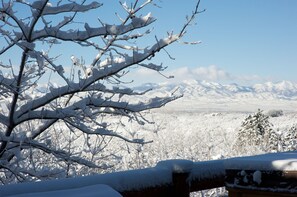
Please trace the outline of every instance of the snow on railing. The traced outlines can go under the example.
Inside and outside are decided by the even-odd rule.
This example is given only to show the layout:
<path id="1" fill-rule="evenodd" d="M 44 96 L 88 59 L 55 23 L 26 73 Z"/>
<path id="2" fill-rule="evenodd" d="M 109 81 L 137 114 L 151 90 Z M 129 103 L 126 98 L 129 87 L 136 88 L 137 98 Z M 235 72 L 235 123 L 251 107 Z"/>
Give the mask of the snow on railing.
<path id="1" fill-rule="evenodd" d="M 246 196 L 276 196 L 297 197 L 297 151 L 291 151 L 289 152 L 269 153 L 260 155 L 243 157 L 231 158 L 224 163 L 226 175 L 225 186 L 228 191 L 230 197 L 239 196 L 243 196 L 243 194 Z"/>
<path id="2" fill-rule="evenodd" d="M 107 188 L 105 191 L 111 192 L 110 195 L 103 191 L 102 196 L 118 196 L 117 191 L 123 196 L 156 196 L 189 196 L 190 192 L 219 187 L 224 187 L 224 171 L 223 164 L 224 160 L 220 160 L 203 162 L 194 162 L 187 160 L 166 160 L 158 163 L 155 167 L 151 168 L 133 170 L 95 175 L 75 178 L 46 181 L 31 183 L 22 183 L 20 184 L 0 186 L 0 193 L 2 197 L 12 195 L 25 197 L 32 196 L 53 196 L 52 193 L 56 197 L 61 196 L 65 196 L 64 194 L 72 191 L 78 197 L 80 187 L 83 191 L 87 187 L 95 188 L 97 186 L 103 188 L 105 184 Z M 114 191 L 107 189 L 111 187 Z"/>
<path id="3" fill-rule="evenodd" d="M 237 196 L 247 192 L 254 193 L 266 191 L 268 197 L 272 192 L 285 193 L 289 196 L 296 196 L 297 192 L 297 150 L 292 152 L 276 153 L 245 157 L 231 158 L 230 159 L 196 162 L 185 160 L 168 160 L 159 162 L 155 167 L 111 173 L 65 179 L 27 183 L 15 184 L 0 186 L 0 196 L 28 197 L 37 196 L 83 196 L 104 196 L 117 197 L 122 196 L 133 197 L 140 196 L 144 197 L 149 196 L 159 197 L 164 196 L 171 196 L 188 197 L 191 192 L 226 186 L 230 196 Z"/>
<path id="4" fill-rule="evenodd" d="M 215 188 L 220 187 L 224 187 L 225 171 L 225 167 L 224 163 L 225 163 L 227 159 L 223 159 L 225 160 L 214 160 L 210 161 L 198 162 L 193 163 L 193 168 L 191 172 L 189 177 L 190 189 L 193 193 L 193 191 L 198 191 L 202 190 Z"/>
<path id="5" fill-rule="evenodd" d="M 28 197 L 41 196 L 77 196 L 102 196 L 117 197 L 121 196 L 134 197 L 140 196 L 145 197 L 153 196 L 156 197 L 171 196 L 188 197 L 191 192 L 220 187 L 226 187 L 231 197 L 240 195 L 247 192 L 259 195 L 259 191 L 263 193 L 265 191 L 268 197 L 274 192 L 278 192 L 282 196 L 296 196 L 297 192 L 297 150 L 292 152 L 276 153 L 252 156 L 200 162 L 194 162 L 187 160 L 168 160 L 159 162 L 155 167 L 151 168 L 133 170 L 96 175 L 81 177 L 40 182 L 15 184 L 0 186 L 0 196 Z"/>

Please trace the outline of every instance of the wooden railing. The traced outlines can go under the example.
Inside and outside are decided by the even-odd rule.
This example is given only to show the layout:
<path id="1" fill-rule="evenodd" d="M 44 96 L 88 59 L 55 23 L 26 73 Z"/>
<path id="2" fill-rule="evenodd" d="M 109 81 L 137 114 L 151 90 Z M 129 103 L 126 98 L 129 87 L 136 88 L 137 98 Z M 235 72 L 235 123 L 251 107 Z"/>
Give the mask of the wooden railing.
<path id="1" fill-rule="evenodd" d="M 188 197 L 191 192 L 224 186 L 225 172 L 223 168 L 223 160 L 200 162 L 194 162 L 186 160 L 169 160 L 159 162 L 155 167 L 150 168 L 126 171 L 96 175 L 81 177 L 48 181 L 44 181 L 33 183 L 24 183 L 13 185 L 0 186 L 0 192 L 1 196 L 15 195 L 29 193 L 38 193 L 56 191 L 54 192 L 82 188 L 94 185 L 107 185 L 125 197 L 150 197 L 148 196 L 160 197 L 169 196 Z"/>
<path id="2" fill-rule="evenodd" d="M 224 160 L 201 162 L 193 162 L 185 160 L 173 160 L 169 161 L 164 161 L 159 163 L 156 167 L 158 170 L 162 165 L 165 171 L 169 169 L 172 173 L 172 177 L 170 182 L 156 186 L 138 189 L 134 188 L 135 189 L 131 188 L 127 190 L 120 191 L 121 195 L 125 197 L 162 197 L 166 196 L 189 197 L 190 193 L 192 192 L 215 188 L 220 187 L 224 187 L 225 172 L 222 164 Z"/>
<path id="3" fill-rule="evenodd" d="M 71 197 L 71 192 L 77 194 L 92 191 L 97 196 L 152 197 L 164 197 L 168 196 L 173 197 L 188 197 L 191 192 L 220 187 L 226 187 L 229 192 L 229 197 L 242 196 L 250 196 L 254 197 L 265 196 L 282 196 L 297 196 L 297 152 L 276 153 L 248 157 L 233 158 L 222 160 L 199 162 L 194 162 L 186 160 L 169 160 L 159 162 L 155 167 L 96 175 L 58 180 L 0 186 L 0 197 L 22 194 L 28 196 L 34 193 L 34 196 L 42 196 L 45 191 L 47 196 L 64 196 L 68 192 Z"/>

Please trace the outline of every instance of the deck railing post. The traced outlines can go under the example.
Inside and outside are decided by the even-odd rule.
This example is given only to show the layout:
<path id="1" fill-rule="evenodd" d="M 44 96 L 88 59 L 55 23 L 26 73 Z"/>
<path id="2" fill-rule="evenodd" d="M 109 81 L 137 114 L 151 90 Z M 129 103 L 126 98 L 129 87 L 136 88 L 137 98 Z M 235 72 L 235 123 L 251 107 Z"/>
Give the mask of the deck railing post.
<path id="1" fill-rule="evenodd" d="M 190 187 L 188 181 L 189 173 L 181 173 L 173 172 L 172 179 L 173 177 L 173 196 L 178 197 L 189 197 L 190 193 Z"/>
<path id="2" fill-rule="evenodd" d="M 188 160 L 182 160 L 175 159 L 171 160 L 168 160 L 159 162 L 156 167 L 159 167 L 171 170 L 172 174 L 172 188 L 171 193 L 173 193 L 169 196 L 178 197 L 189 197 L 190 193 L 190 185 L 188 179 L 189 181 L 189 176 L 192 170 L 193 164 L 193 162 Z"/>

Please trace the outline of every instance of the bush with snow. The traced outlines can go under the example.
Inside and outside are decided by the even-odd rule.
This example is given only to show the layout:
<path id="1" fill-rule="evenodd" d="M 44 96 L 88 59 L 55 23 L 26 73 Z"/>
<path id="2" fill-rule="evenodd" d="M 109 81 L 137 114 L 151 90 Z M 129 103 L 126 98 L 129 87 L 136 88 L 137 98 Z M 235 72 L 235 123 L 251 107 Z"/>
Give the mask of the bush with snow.
<path id="1" fill-rule="evenodd" d="M 293 151 L 297 150 L 297 126 L 296 124 L 294 125 L 286 131 L 283 132 L 281 136 L 281 143 L 282 151 Z"/>
<path id="2" fill-rule="evenodd" d="M 274 117 L 278 117 L 283 115 L 283 110 L 270 110 L 267 112 L 267 116 Z"/>

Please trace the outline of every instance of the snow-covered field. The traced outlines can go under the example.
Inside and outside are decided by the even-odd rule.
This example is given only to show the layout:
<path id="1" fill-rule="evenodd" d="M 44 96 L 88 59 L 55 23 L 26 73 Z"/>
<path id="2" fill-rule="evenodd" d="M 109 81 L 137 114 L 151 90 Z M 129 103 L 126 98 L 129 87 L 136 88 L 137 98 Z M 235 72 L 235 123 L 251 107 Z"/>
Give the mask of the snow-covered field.
<path id="1" fill-rule="evenodd" d="M 147 140 L 153 140 L 153 143 L 143 146 L 140 153 L 148 163 L 148 165 L 152 165 L 161 160 L 177 158 L 189 159 L 196 161 L 231 157 L 233 156 L 237 156 L 237 152 L 233 147 L 238 132 L 242 122 L 251 112 L 226 111 L 214 111 L 202 111 L 188 110 L 180 111 L 169 107 L 165 109 L 153 111 L 150 115 L 151 117 L 156 123 L 139 132 Z M 270 117 L 269 119 L 272 124 L 274 129 L 280 131 L 287 131 L 297 123 L 297 112 L 284 112 L 284 115 L 279 117 Z M 127 157 L 131 157 L 131 153 L 124 156 Z M 173 102 L 170 106 L 174 106 Z"/>
<path id="2" fill-rule="evenodd" d="M 126 153 L 122 152 L 123 156 L 123 169 L 153 166 L 160 160 L 173 159 L 180 158 L 198 161 L 238 156 L 237 150 L 233 146 L 242 123 L 247 116 L 256 112 L 260 109 L 267 113 L 274 110 L 282 110 L 284 115 L 277 117 L 269 117 L 269 122 L 273 124 L 273 129 L 279 133 L 285 132 L 297 124 L 297 85 L 289 82 L 281 82 L 277 84 L 268 83 L 264 84 L 258 84 L 252 87 L 246 87 L 235 85 L 223 85 L 215 83 L 193 81 L 180 84 L 178 89 L 173 86 L 163 85 L 158 87 L 165 92 L 173 92 L 184 95 L 183 97 L 166 105 L 165 107 L 153 110 L 145 116 L 156 123 L 142 127 L 131 124 L 128 130 L 133 134 L 130 136 L 138 136 L 143 137 L 148 141 L 153 139 L 153 142 L 144 146 L 132 145 Z M 153 84 L 147 84 L 147 87 L 154 86 Z"/>

